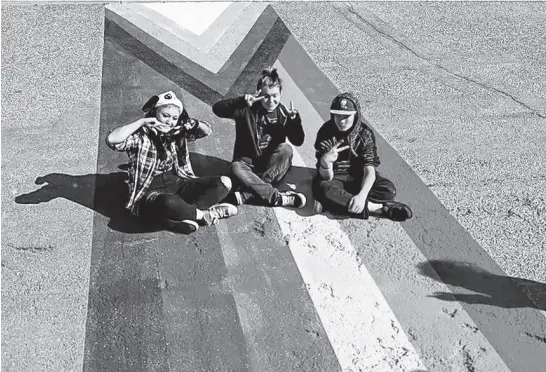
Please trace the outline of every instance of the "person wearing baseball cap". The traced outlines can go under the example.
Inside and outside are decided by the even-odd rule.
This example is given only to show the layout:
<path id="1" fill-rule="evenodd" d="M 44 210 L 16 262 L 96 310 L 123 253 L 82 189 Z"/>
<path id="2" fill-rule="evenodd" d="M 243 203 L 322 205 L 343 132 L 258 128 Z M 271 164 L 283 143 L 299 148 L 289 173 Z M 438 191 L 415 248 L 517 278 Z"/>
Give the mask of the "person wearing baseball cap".
<path id="1" fill-rule="evenodd" d="M 187 142 L 208 136 L 211 132 L 209 123 L 190 118 L 182 102 L 172 90 L 151 97 L 143 106 L 144 117 L 110 132 L 106 139 L 107 145 L 114 150 L 127 152 L 129 157 L 129 169 L 128 174 L 129 196 L 126 207 L 134 215 L 145 217 L 153 221 L 157 221 L 167 229 L 187 234 L 196 231 L 200 225 L 210 225 L 222 218 L 227 218 L 237 214 L 237 208 L 229 203 L 217 204 L 228 195 L 232 186 L 231 179 L 225 176 L 213 177 L 196 177 L 193 171 L 189 155 Z"/>
<path id="2" fill-rule="evenodd" d="M 318 131 L 315 144 L 317 163 L 317 176 L 313 182 L 314 206 L 314 213 L 320 213 L 324 210 L 366 219 L 372 216 L 387 218 L 396 221 L 403 221 L 412 218 L 412 211 L 408 205 L 394 201 L 396 189 L 392 182 L 379 174 L 376 168 L 380 165 L 374 133 L 362 115 L 359 100 L 351 93 L 343 93 L 334 98 L 330 108 L 331 117 Z"/>

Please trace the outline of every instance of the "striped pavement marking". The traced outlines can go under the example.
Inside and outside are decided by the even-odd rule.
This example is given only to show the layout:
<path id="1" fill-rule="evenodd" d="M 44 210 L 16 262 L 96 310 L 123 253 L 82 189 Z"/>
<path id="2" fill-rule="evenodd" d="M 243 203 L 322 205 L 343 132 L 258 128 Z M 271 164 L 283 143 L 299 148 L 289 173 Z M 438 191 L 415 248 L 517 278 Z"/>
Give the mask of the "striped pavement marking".
<path id="1" fill-rule="evenodd" d="M 466 337 L 457 360 L 448 344 L 457 338 L 446 334 L 446 349 L 428 350 L 430 343 L 416 341 L 414 335 L 434 335 L 431 328 L 422 333 L 406 325 L 418 326 L 423 321 L 408 318 L 400 292 L 390 286 L 400 284 L 405 289 L 412 289 L 403 279 L 377 282 L 388 269 L 377 266 L 379 253 L 371 256 L 371 263 L 359 261 L 358 255 L 367 248 L 355 233 L 355 221 L 331 221 L 322 216 L 304 218 L 290 210 L 242 207 L 241 215 L 195 236 L 179 237 L 162 232 L 129 235 L 107 229 L 104 216 L 96 215 L 86 353 L 86 370 L 101 370 L 115 366 L 122 370 L 161 370 L 167 367 L 200 370 L 337 370 L 404 370 L 429 367 L 433 370 L 462 370 L 470 358 L 475 371 L 540 371 L 544 363 L 541 342 L 525 336 L 530 332 L 544 332 L 546 320 L 515 284 L 507 282 L 505 291 L 525 308 L 506 309 L 462 302 L 450 305 L 475 333 Z M 218 99 L 251 91 L 261 68 L 275 63 L 301 91 L 296 104 L 313 106 L 305 113 L 314 112 L 317 121 L 308 128 L 315 128 L 337 90 L 316 67 L 269 5 L 230 58 L 216 75 L 184 57 L 185 51 L 169 48 L 159 36 L 153 37 L 113 12 L 107 13 L 103 94 L 102 136 L 116 121 L 115 115 L 126 118 L 134 114 L 156 87 L 164 85 L 181 92 L 203 119 L 227 125 L 215 127 L 215 134 L 196 148 L 206 155 L 217 155 L 225 162 L 231 155 L 226 143 L 234 142 L 229 125 L 206 112 L 206 107 Z M 377 136 L 384 167 L 395 184 L 404 185 L 399 194 L 417 208 L 415 218 L 400 225 L 414 244 L 413 259 L 423 257 L 429 260 L 474 262 L 495 274 L 503 274 L 501 269 L 451 216 L 411 169 L 382 138 Z M 296 157 L 296 166 L 311 174 L 313 152 L 308 148 L 316 130 L 307 132 L 307 143 Z M 99 169 L 112 171 L 123 160 L 120 155 L 105 154 L 99 145 Z M 409 246 L 396 238 L 382 242 L 374 241 L 374 250 L 385 252 Z M 446 282 L 453 292 L 468 293 L 449 283 L 450 271 L 438 271 L 434 266 L 436 278 Z M 408 296 L 412 316 L 419 316 L 418 295 Z M 208 247 L 206 257 L 179 247 Z M 126 72 L 128 52 L 133 55 L 133 65 L 141 66 Z M 293 334 L 285 331 L 307 323 L 313 325 Z M 381 222 L 373 225 L 369 236 L 384 227 Z M 281 253 L 286 240 L 293 257 Z M 405 257 L 387 257 L 401 266 Z M 279 317 L 282 311 L 278 305 L 283 303 L 289 316 Z M 303 347 L 313 336 L 317 336 L 309 349 Z M 109 348 L 104 345 L 104 339 L 117 341 Z M 282 344 L 289 345 L 294 354 L 288 355 Z M 320 240 L 320 233 L 327 229 L 331 233 Z M 453 330 L 456 326 L 450 323 L 440 329 Z M 320 253 L 313 255 L 309 248 L 314 245 Z M 472 350 L 479 345 L 486 345 L 485 351 Z M 140 343 L 132 343 L 134 335 L 142 338 Z M 301 239 L 308 233 L 315 234 L 312 239 Z M 260 247 L 265 238 L 270 249 Z M 194 318 L 182 316 L 184 308 Z M 283 341 L 275 344 L 268 338 L 273 331 L 273 340 Z M 143 308 L 138 296 L 147 299 Z M 113 311 L 107 297 L 117 305 Z M 440 325 L 444 320 L 440 318 L 431 320 Z M 452 334 L 466 336 L 460 329 Z M 125 290 L 132 295 L 119 297 Z M 284 297 L 288 292 L 300 295 Z M 213 302 L 203 301 L 212 295 Z M 319 338 L 325 329 L 327 337 Z"/>
<path id="2" fill-rule="evenodd" d="M 181 28 L 179 24 L 159 13 L 153 10 L 165 6 L 165 4 L 133 4 L 129 5 L 111 4 L 107 6 L 107 10 L 112 13 L 111 17 L 119 16 L 120 25 L 130 30 L 136 27 L 155 39 L 160 40 L 169 48 L 175 51 L 184 50 L 183 57 L 189 59 L 213 73 L 218 73 L 223 66 L 246 36 L 250 33 L 257 20 L 263 12 L 267 5 L 262 3 L 232 3 L 206 30 L 203 34 L 198 36 Z M 171 6 L 177 6 L 186 4 L 171 4 Z M 201 19 L 196 15 L 195 19 Z"/>

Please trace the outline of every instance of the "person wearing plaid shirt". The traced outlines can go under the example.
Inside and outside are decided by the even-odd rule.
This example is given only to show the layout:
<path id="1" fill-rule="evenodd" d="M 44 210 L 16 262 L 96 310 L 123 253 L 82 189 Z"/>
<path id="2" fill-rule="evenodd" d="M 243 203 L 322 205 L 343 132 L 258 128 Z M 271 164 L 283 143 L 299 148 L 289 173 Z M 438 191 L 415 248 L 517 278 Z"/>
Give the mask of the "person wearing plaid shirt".
<path id="1" fill-rule="evenodd" d="M 227 203 L 217 204 L 229 194 L 232 186 L 230 178 L 225 176 L 209 177 L 196 177 L 191 165 L 188 148 L 188 141 L 194 141 L 209 135 L 212 131 L 208 123 L 190 118 L 182 103 L 173 92 L 169 91 L 152 97 L 141 109 L 147 114 L 143 118 L 114 130 L 106 137 L 106 144 L 113 150 L 127 152 L 129 159 L 128 181 L 129 197 L 125 207 L 133 214 L 157 220 L 167 229 L 178 232 L 189 233 L 196 231 L 200 225 L 210 225 L 222 218 L 226 218 L 237 214 L 237 207 Z"/>

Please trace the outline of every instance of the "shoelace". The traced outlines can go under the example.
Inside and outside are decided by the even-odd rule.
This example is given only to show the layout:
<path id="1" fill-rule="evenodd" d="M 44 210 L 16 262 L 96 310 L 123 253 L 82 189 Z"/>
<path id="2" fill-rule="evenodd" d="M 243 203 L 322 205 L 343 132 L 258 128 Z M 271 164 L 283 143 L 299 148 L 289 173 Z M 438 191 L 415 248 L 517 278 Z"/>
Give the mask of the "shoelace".
<path id="1" fill-rule="evenodd" d="M 296 195 L 282 195 L 282 201 L 283 205 L 294 205 L 296 200 Z"/>

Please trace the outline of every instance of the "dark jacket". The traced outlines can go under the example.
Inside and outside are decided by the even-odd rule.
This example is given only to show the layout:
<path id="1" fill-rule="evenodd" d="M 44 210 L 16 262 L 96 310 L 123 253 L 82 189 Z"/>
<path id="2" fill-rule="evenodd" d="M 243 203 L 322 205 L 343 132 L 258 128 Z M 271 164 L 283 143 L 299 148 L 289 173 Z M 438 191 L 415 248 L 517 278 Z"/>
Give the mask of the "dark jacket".
<path id="1" fill-rule="evenodd" d="M 251 161 L 262 155 L 262 151 L 259 147 L 259 140 L 257 137 L 257 126 L 258 110 L 262 107 L 261 102 L 255 102 L 250 108 L 247 104 L 243 96 L 232 99 L 228 99 L 220 101 L 214 104 L 212 108 L 213 112 L 219 117 L 224 118 L 230 118 L 235 120 L 236 134 L 233 156 L 234 162 L 243 158 Z M 294 119 L 289 118 L 287 109 L 282 104 L 278 104 L 277 111 L 278 122 L 272 128 L 268 128 L 268 132 L 271 136 L 271 140 L 268 148 L 274 148 L 288 139 L 295 146 L 302 146 L 305 136 L 301 119 L 298 113 Z"/>
<path id="2" fill-rule="evenodd" d="M 321 142 L 332 139 L 336 142 L 344 138 L 345 142 L 342 146 L 349 145 L 349 149 L 339 153 L 337 161 L 333 163 L 334 174 L 344 174 L 348 173 L 357 180 L 363 177 L 363 167 L 370 165 L 375 167 L 379 166 L 380 162 L 377 152 L 375 136 L 373 132 L 368 125 L 367 121 L 362 117 L 360 104 L 357 98 L 350 93 L 343 93 L 338 96 L 352 101 L 355 105 L 357 112 L 355 116 L 353 127 L 346 132 L 342 132 L 337 128 L 332 115 L 329 121 L 325 122 L 319 130 L 316 137 L 315 146 L 317 162 L 317 168 L 319 165 L 320 159 L 330 148 L 322 149 Z"/>

